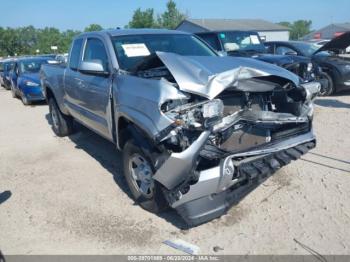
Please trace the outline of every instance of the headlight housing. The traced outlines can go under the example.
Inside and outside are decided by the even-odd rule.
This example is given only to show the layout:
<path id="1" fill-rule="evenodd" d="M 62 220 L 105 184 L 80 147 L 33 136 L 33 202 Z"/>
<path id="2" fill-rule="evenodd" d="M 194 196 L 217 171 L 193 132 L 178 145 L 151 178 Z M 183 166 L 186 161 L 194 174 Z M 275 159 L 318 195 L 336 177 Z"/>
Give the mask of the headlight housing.
<path id="1" fill-rule="evenodd" d="M 171 106 L 167 103 L 161 106 L 161 108 L 166 115 L 173 120 L 176 125 L 189 129 L 201 129 L 206 128 L 211 126 L 215 123 L 222 118 L 224 110 L 224 106 L 223 102 L 219 99 L 213 99 L 213 100 L 184 104 L 173 108 Z M 164 112 L 167 108 L 172 108 L 169 111 Z"/>
<path id="2" fill-rule="evenodd" d="M 24 84 L 28 86 L 35 87 L 39 86 L 40 84 L 30 81 L 24 81 Z"/>

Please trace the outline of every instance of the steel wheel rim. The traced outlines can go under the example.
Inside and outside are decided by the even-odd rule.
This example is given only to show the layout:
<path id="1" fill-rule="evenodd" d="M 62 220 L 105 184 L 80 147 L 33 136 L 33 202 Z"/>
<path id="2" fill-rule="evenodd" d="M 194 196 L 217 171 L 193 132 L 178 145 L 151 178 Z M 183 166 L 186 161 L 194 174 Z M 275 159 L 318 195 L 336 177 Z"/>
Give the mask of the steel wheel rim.
<path id="1" fill-rule="evenodd" d="M 319 95 L 322 96 L 328 95 L 328 94 L 332 89 L 332 84 L 331 80 L 332 81 L 328 75 L 324 75 L 324 79 L 325 77 L 328 82 L 326 87 L 325 87 L 321 85 L 321 89 Z"/>
<path id="2" fill-rule="evenodd" d="M 153 172 L 150 164 L 144 157 L 137 153 L 136 153 L 131 156 L 131 157 L 129 161 L 129 171 L 132 182 L 134 186 L 140 194 L 148 198 L 152 197 L 153 195 L 154 187 L 154 183 L 152 177 Z"/>

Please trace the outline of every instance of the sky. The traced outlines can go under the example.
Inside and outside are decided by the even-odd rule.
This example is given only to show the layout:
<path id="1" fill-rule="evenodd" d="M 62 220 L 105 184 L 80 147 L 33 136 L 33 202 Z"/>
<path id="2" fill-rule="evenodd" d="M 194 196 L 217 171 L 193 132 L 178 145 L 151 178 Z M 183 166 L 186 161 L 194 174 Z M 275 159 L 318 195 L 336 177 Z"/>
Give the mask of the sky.
<path id="1" fill-rule="evenodd" d="M 48 26 L 52 26 L 64 30 L 69 29 L 82 30 L 90 24 L 95 23 L 99 24 L 105 28 L 123 27 L 128 23 L 132 16 L 134 10 L 140 7 L 141 9 L 154 8 L 156 14 L 164 11 L 167 0 L 100 0 L 96 1 L 88 0 L 0 0 L 1 11 L 0 18 L 0 27 L 18 27 L 32 25 L 38 28 L 42 28 Z M 268 20 L 273 22 L 288 21 L 294 21 L 300 19 L 307 19 L 313 22 L 312 29 L 318 29 L 331 23 L 335 23 L 350 22 L 350 0 L 241 0 L 237 1 L 231 0 L 175 0 L 179 9 L 183 12 L 188 14 L 192 18 L 224 18 L 228 19 L 251 18 Z"/>

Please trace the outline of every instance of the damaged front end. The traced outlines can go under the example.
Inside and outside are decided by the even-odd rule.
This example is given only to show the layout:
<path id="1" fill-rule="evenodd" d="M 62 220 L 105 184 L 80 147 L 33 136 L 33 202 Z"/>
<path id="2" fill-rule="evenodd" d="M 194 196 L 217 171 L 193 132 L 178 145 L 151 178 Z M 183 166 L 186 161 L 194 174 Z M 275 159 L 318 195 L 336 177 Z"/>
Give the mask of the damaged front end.
<path id="1" fill-rule="evenodd" d="M 163 151 L 156 162 L 156 171 L 153 178 L 163 186 L 165 196 L 170 206 L 175 209 L 189 225 L 198 225 L 224 214 L 231 205 L 239 200 L 281 167 L 298 158 L 316 145 L 316 140 L 312 131 L 313 101 L 320 89 L 320 84 L 315 82 L 300 84 L 297 77 L 286 70 L 254 60 L 245 58 L 187 57 L 166 53 L 156 53 L 162 66 L 156 68 L 144 68 L 136 73 L 139 77 L 165 80 L 164 66 L 171 76 L 167 81 L 171 81 L 183 94 L 179 99 L 174 98 L 164 99 L 159 106 L 160 118 L 168 119 L 170 124 L 155 135 L 154 142 Z"/>

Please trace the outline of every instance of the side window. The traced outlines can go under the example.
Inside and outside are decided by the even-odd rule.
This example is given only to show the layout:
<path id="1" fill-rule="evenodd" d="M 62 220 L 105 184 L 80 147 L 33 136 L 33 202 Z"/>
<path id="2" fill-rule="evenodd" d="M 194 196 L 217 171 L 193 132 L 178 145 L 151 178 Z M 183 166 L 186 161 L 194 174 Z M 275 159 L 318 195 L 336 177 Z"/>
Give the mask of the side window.
<path id="1" fill-rule="evenodd" d="M 266 52 L 270 54 L 274 54 L 275 52 L 274 48 L 274 44 L 267 44 L 265 43 Z"/>
<path id="2" fill-rule="evenodd" d="M 292 49 L 288 47 L 284 46 L 277 46 L 276 50 L 276 54 L 281 55 L 286 55 L 288 53 L 294 53 L 296 52 Z"/>
<path id="3" fill-rule="evenodd" d="M 79 38 L 81 39 L 76 39 L 73 44 L 73 48 L 72 46 L 69 62 L 69 67 L 74 70 L 77 70 L 79 65 L 79 61 L 81 46 L 82 48 L 83 39 Z"/>
<path id="4" fill-rule="evenodd" d="M 86 46 L 84 54 L 83 61 L 97 61 L 101 62 L 105 71 L 108 71 L 108 58 L 105 47 L 102 41 L 98 39 L 94 38 L 91 38 L 87 40 Z"/>
<path id="5" fill-rule="evenodd" d="M 220 44 L 218 39 L 216 35 L 214 34 L 199 34 L 201 35 L 197 35 L 202 39 L 210 46 L 215 50 L 217 51 L 221 51 Z"/>

